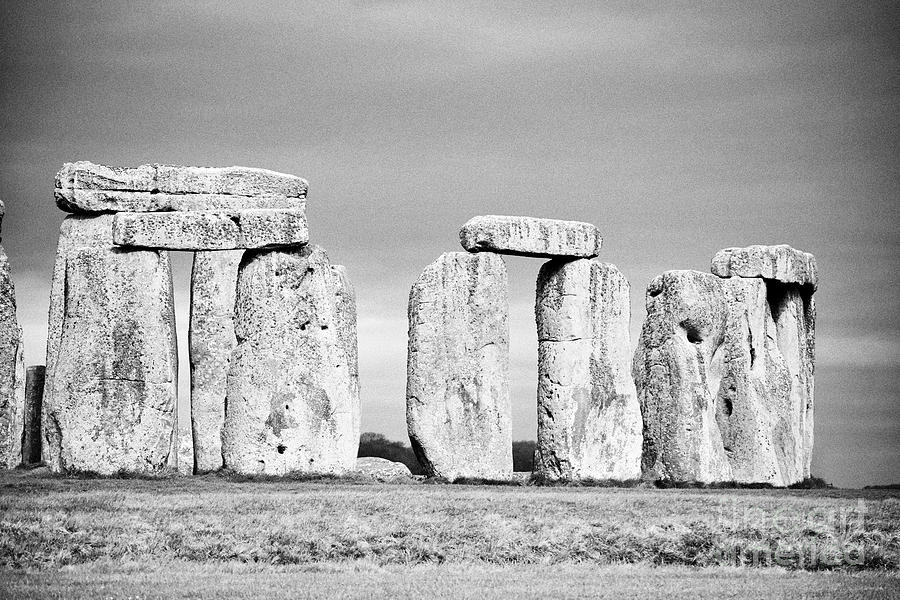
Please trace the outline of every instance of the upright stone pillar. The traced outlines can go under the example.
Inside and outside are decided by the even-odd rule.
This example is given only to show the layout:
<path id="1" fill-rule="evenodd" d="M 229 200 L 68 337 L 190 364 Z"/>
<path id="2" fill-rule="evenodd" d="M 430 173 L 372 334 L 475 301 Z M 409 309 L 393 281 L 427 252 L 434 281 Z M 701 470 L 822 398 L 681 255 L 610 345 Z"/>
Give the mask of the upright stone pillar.
<path id="1" fill-rule="evenodd" d="M 196 472 L 203 473 L 218 470 L 223 466 L 222 449 L 222 430 L 224 425 L 227 388 L 227 377 L 231 355 L 237 343 L 234 331 L 235 292 L 239 266 L 244 250 L 195 252 L 191 280 L 191 299 L 189 337 L 191 372 L 191 417 L 193 432 L 193 447 Z"/>
<path id="2" fill-rule="evenodd" d="M 717 253 L 712 261 L 712 272 L 723 278 L 732 288 L 754 286 L 759 290 L 750 304 L 757 313 L 765 313 L 767 357 L 765 408 L 770 414 L 770 432 L 767 439 L 756 442 L 757 453 L 770 444 L 776 456 L 780 474 L 778 485 L 789 485 L 809 477 L 813 442 L 815 314 L 814 294 L 818 281 L 818 270 L 814 255 L 784 245 L 768 246 L 756 245 L 743 248 L 727 248 Z M 742 440 L 745 446 L 752 446 L 751 440 Z"/>
<path id="3" fill-rule="evenodd" d="M 177 357 L 171 275 L 167 252 L 115 248 L 112 244 L 112 215 L 99 215 L 90 217 L 70 216 L 63 222 L 52 284 L 45 396 L 43 409 L 44 453 L 47 464 L 54 472 L 83 471 L 110 474 L 122 471 L 143 473 L 156 472 L 174 464 L 177 380 Z"/>
<path id="4" fill-rule="evenodd" d="M 359 408 L 355 340 L 355 308 L 350 311 L 348 288 L 342 269 L 331 266 L 324 251 L 315 245 L 296 250 L 250 252 L 245 255 L 238 274 L 235 316 L 236 347 L 232 355 L 228 378 L 227 405 L 223 438 L 224 467 L 246 474 L 282 475 L 293 472 L 339 473 L 354 469 L 358 447 Z"/>
<path id="5" fill-rule="evenodd" d="M 716 420 L 716 398 L 723 369 L 724 355 L 722 348 L 728 315 L 728 308 L 721 279 L 708 274 L 694 271 L 667 271 L 649 284 L 646 297 L 647 313 L 635 355 L 633 372 L 644 423 L 643 469 L 650 475 L 668 480 L 706 482 L 731 481 L 733 476 Z"/>
<path id="6" fill-rule="evenodd" d="M 535 473 L 547 479 L 603 479 L 626 480 L 640 478 L 641 472 L 642 420 L 634 385 L 630 372 L 630 303 L 628 282 L 614 265 L 583 259 L 576 260 L 558 259 L 543 264 L 537 280 L 536 316 L 538 336 L 538 435 L 535 457 Z"/>
<path id="7" fill-rule="evenodd" d="M 15 292 L 11 277 L 9 261 L 1 245 L 0 248 L 0 468 L 14 468 L 22 462 L 22 441 L 24 421 L 25 387 L 25 377 L 22 330 L 17 322 Z M 0 200 L 0 228 L 5 212 L 4 204 Z"/>
<path id="8" fill-rule="evenodd" d="M 784 433 L 779 425 L 779 414 L 789 406 L 790 382 L 786 363 L 776 344 L 776 328 L 766 300 L 766 285 L 762 280 L 734 278 L 723 281 L 723 290 L 728 307 L 728 317 L 723 344 L 724 359 L 721 366 L 721 378 L 716 398 L 716 419 L 735 482 L 743 483 L 766 483 L 777 486 L 783 486 L 793 482 L 784 453 L 779 451 Z"/>
<path id="9" fill-rule="evenodd" d="M 22 463 L 27 464 L 33 464 L 41 462 L 41 419 L 42 401 L 45 384 L 45 365 L 37 365 L 28 367 L 26 373 L 25 404 L 25 423 L 22 454 Z"/>
<path id="10" fill-rule="evenodd" d="M 409 337 L 407 379 L 407 425 L 413 449 L 428 474 L 449 479 L 468 478 L 503 479 L 512 476 L 512 460 L 509 389 L 508 312 L 507 273 L 502 257 L 489 253 L 474 254 L 452 252 L 444 254 L 426 268 L 412 288 L 409 300 Z"/>

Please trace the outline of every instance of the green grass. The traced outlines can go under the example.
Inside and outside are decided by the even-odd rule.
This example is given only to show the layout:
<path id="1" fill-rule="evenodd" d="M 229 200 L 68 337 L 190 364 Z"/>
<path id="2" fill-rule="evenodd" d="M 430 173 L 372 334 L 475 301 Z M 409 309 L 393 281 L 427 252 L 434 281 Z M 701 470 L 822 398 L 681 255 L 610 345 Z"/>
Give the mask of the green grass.
<path id="1" fill-rule="evenodd" d="M 108 586 L 111 595 L 150 597 L 174 584 L 187 597 L 211 596 L 234 585 L 251 593 L 279 581 L 288 589 L 326 592 L 330 589 L 355 589 L 356 582 L 370 590 L 394 590 L 390 595 L 438 595 L 458 584 L 464 589 L 499 578 L 507 582 L 504 597 L 568 588 L 601 591 L 608 589 L 657 591 L 648 581 L 670 579 L 697 586 L 697 595 L 729 592 L 732 580 L 752 579 L 745 590 L 819 589 L 846 596 L 845 590 L 897 589 L 900 560 L 900 493 L 896 490 L 754 490 L 381 484 L 349 480 L 238 480 L 214 475 L 192 478 L 144 479 L 101 479 L 53 477 L 39 470 L 3 473 L 0 482 L 0 596 L 75 597 Z M 145 595 L 125 593 L 132 589 L 147 589 Z"/>

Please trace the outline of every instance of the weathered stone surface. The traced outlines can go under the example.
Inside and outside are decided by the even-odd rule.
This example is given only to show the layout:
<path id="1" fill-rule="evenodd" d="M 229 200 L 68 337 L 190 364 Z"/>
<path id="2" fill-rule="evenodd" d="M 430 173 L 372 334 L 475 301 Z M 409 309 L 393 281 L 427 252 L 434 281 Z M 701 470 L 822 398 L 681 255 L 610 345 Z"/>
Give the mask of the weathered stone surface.
<path id="1" fill-rule="evenodd" d="M 11 277 L 9 261 L 1 245 L 0 247 L 0 468 L 13 468 L 20 464 L 22 457 L 22 441 L 24 422 L 25 398 L 25 376 L 22 331 L 16 319 L 16 303 L 14 286 Z"/>
<path id="2" fill-rule="evenodd" d="M 93 219 L 70 217 L 63 223 L 54 276 L 48 341 L 47 374 L 43 411 L 44 454 L 51 471 L 89 471 L 107 474 L 123 471 L 144 473 L 159 471 L 173 464 L 177 369 L 171 273 L 167 253 L 111 248 L 111 217 L 103 215 Z"/>
<path id="3" fill-rule="evenodd" d="M 172 249 L 177 250 L 215 250 L 252 249 L 302 245 L 308 241 L 308 231 L 306 218 L 304 210 L 245 210 L 228 212 L 156 212 L 116 213 L 113 222 L 113 239 L 115 244 L 125 246 Z"/>
<path id="4" fill-rule="evenodd" d="M 413 449 L 428 474 L 449 479 L 466 478 L 507 479 L 512 475 L 511 427 L 510 423 L 507 272 L 501 257 L 493 254 L 472 254 L 452 252 L 442 255 L 425 269 L 411 289 L 409 301 L 409 333 L 407 379 L 407 426 Z"/>
<path id="5" fill-rule="evenodd" d="M 716 397 L 716 419 L 725 452 L 731 466 L 734 480 L 741 483 L 767 483 L 778 487 L 795 482 L 785 470 L 784 449 L 785 433 L 780 415 L 789 404 L 790 382 L 786 366 L 776 343 L 776 328 L 766 300 L 766 282 L 761 279 L 732 278 L 723 281 L 723 289 L 729 311 L 722 348 L 723 361 L 715 366 L 722 369 L 716 376 L 721 377 Z"/>
<path id="6" fill-rule="evenodd" d="M 82 161 L 74 163 L 66 163 L 57 174 L 54 193 L 58 206 L 63 210 L 71 212 L 202 210 L 213 210 L 227 208 L 302 208 L 308 187 L 307 182 L 299 177 L 267 170 L 242 167 L 186 167 L 163 165 L 143 165 L 136 167 L 111 167 Z"/>
<path id="7" fill-rule="evenodd" d="M 58 204 L 69 212 L 154 212 L 177 211 L 231 211 L 255 209 L 281 209 L 304 210 L 306 204 L 305 199 L 276 195 L 245 196 L 226 194 L 172 194 L 168 193 L 83 189 L 73 189 L 63 190 L 57 189 L 54 196 Z"/>
<path id="8" fill-rule="evenodd" d="M 815 300 L 809 289 L 793 285 L 786 285 L 773 281 L 767 281 L 767 299 L 775 324 L 778 348 L 784 359 L 790 379 L 789 404 L 782 406 L 780 427 L 776 431 L 777 448 L 784 451 L 784 463 L 783 472 L 786 484 L 801 480 L 810 476 L 810 467 L 814 438 L 814 372 L 815 350 Z"/>
<path id="9" fill-rule="evenodd" d="M 635 356 L 633 372 L 644 423 L 643 469 L 651 475 L 671 480 L 709 482 L 733 480 L 733 476 L 716 420 L 716 397 L 723 358 L 722 346 L 728 314 L 728 307 L 723 289 L 723 280 L 713 275 L 692 271 L 669 271 L 651 281 L 647 291 L 647 318 L 643 326 Z"/>
<path id="10" fill-rule="evenodd" d="M 41 416 L 42 404 L 45 382 L 45 365 L 37 365 L 28 367 L 26 371 L 25 402 L 24 433 L 22 448 L 22 463 L 27 464 L 33 464 L 41 462 Z"/>
<path id="11" fill-rule="evenodd" d="M 203 473 L 218 470 L 223 466 L 222 449 L 222 430 L 224 425 L 227 388 L 227 377 L 231 355 L 237 342 L 234 331 L 234 309 L 238 267 L 244 251 L 196 252 L 194 257 L 191 281 L 191 299 L 189 337 L 191 372 L 191 416 L 193 428 L 193 445 L 197 473 Z"/>
<path id="12" fill-rule="evenodd" d="M 357 315 L 355 290 L 343 265 L 332 265 L 330 274 L 331 284 L 334 291 L 338 342 L 343 348 L 347 357 L 350 376 L 351 397 L 354 403 L 352 408 L 353 422 L 353 434 L 358 440 L 360 433 L 360 421 L 361 413 L 359 403 L 360 390 L 359 379 L 358 356 Z"/>
<path id="13" fill-rule="evenodd" d="M 536 313 L 538 336 L 538 436 L 535 457 L 535 473 L 549 479 L 638 479 L 641 474 L 642 428 L 641 414 L 630 370 L 630 290 L 628 282 L 614 265 L 583 259 L 574 261 L 552 260 L 542 266 L 537 280 Z"/>
<path id="14" fill-rule="evenodd" d="M 488 215 L 471 218 L 460 230 L 460 242 L 467 251 L 476 252 L 486 251 L 514 255 L 551 258 L 558 257 L 592 258 L 598 255 L 601 246 L 602 239 L 596 226 L 589 223 L 517 216 L 507 216 Z"/>
<path id="15" fill-rule="evenodd" d="M 753 278 L 757 277 L 802 285 L 817 286 L 818 276 L 816 261 L 814 255 L 793 248 L 787 245 L 766 246 L 762 245 L 754 245 L 743 248 L 729 248 L 721 250 L 713 258 L 711 267 L 712 273 L 722 277 L 738 277 Z"/>
<path id="16" fill-rule="evenodd" d="M 44 441 L 42 445 L 43 460 L 49 464 L 46 424 L 47 422 L 46 411 L 48 404 L 52 405 L 48 398 L 52 393 L 49 383 L 53 381 L 63 327 L 65 300 L 65 280 L 67 259 L 70 254 L 81 248 L 101 248 L 112 249 L 112 215 L 100 215 L 94 216 L 72 215 L 65 218 L 61 224 L 51 285 L 48 325 L 45 396 L 42 409 L 42 426 Z"/>
<path id="17" fill-rule="evenodd" d="M 178 418 L 177 423 L 177 438 L 176 469 L 179 474 L 189 476 L 194 474 L 195 468 L 194 452 L 191 421 L 187 419 Z"/>
<path id="18" fill-rule="evenodd" d="M 240 473 L 278 475 L 292 472 L 339 473 L 354 469 L 358 444 L 358 389 L 353 382 L 355 352 L 351 354 L 348 344 L 350 322 L 343 283 L 321 248 L 314 246 L 290 251 L 263 251 L 246 253 L 239 269 L 235 309 L 235 332 L 238 344 L 232 356 L 228 378 L 227 405 L 223 437 L 224 465 Z"/>
<path id="19" fill-rule="evenodd" d="M 356 460 L 355 472 L 370 477 L 377 481 L 389 481 L 401 479 L 412 479 L 412 473 L 405 464 L 378 457 L 361 457 Z"/>

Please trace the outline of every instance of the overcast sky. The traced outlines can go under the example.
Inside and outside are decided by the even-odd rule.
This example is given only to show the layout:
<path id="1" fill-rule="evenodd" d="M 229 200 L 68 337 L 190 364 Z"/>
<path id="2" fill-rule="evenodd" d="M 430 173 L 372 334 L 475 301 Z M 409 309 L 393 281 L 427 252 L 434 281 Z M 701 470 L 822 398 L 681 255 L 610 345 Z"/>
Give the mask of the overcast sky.
<path id="1" fill-rule="evenodd" d="M 308 211 L 312 241 L 326 247 L 333 261 L 347 266 L 358 293 L 363 428 L 405 441 L 406 304 L 409 288 L 424 267 L 442 252 L 459 250 L 458 227 L 475 214 L 518 214 L 594 222 L 605 236 L 601 259 L 618 265 L 632 283 L 633 344 L 644 316 L 644 290 L 652 277 L 670 268 L 708 270 L 711 256 L 721 247 L 783 242 L 816 254 L 822 278 L 817 296 L 816 435 L 813 472 L 841 486 L 900 481 L 900 293 L 900 61 L 898 9 L 890 3 L 720 3 L 644 9 L 633 3 L 517 3 L 441 3 L 243 3 L 0 2 L 0 197 L 7 203 L 2 242 L 12 262 L 29 364 L 43 364 L 49 285 L 58 228 L 63 216 L 52 200 L 53 175 L 66 161 L 83 160 L 122 166 L 150 163 L 257 166 L 299 175 L 310 180 Z M 514 438 L 535 439 L 536 340 L 533 321 L 534 281 L 541 261 L 511 257 L 509 265 Z M 185 335 L 190 254 L 174 254 L 183 379 L 187 378 Z"/>

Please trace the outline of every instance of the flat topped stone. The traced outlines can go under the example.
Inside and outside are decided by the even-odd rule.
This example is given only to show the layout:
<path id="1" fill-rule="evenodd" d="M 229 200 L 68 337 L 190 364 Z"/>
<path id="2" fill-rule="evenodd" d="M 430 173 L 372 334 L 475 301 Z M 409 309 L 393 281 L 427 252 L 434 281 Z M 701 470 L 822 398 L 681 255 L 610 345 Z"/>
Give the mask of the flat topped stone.
<path id="1" fill-rule="evenodd" d="M 189 167 L 151 164 L 134 167 L 113 167 L 83 161 L 67 164 L 56 174 L 54 196 L 59 207 L 69 212 L 207 210 L 236 208 L 302 208 L 308 189 L 307 181 L 299 177 L 263 169 L 243 167 Z"/>
<path id="2" fill-rule="evenodd" d="M 148 213 L 144 212 L 127 212 L 114 214 L 112 229 L 114 245 L 179 250 L 223 250 L 272 248 L 304 245 L 308 240 L 308 228 L 304 210 L 282 210 L 254 209 L 235 211 L 197 211 Z"/>
<path id="3" fill-rule="evenodd" d="M 712 260 L 711 272 L 721 277 L 765 278 L 782 282 L 816 287 L 818 277 L 816 260 L 813 254 L 795 249 L 787 245 L 754 245 L 742 248 L 727 248 L 719 251 Z"/>
<path id="4" fill-rule="evenodd" d="M 460 229 L 460 243 L 468 252 L 479 252 L 486 251 L 504 254 L 547 258 L 560 257 L 591 258 L 598 255 L 602 241 L 599 231 L 596 226 L 590 223 L 518 216 L 485 215 L 472 218 Z"/>

